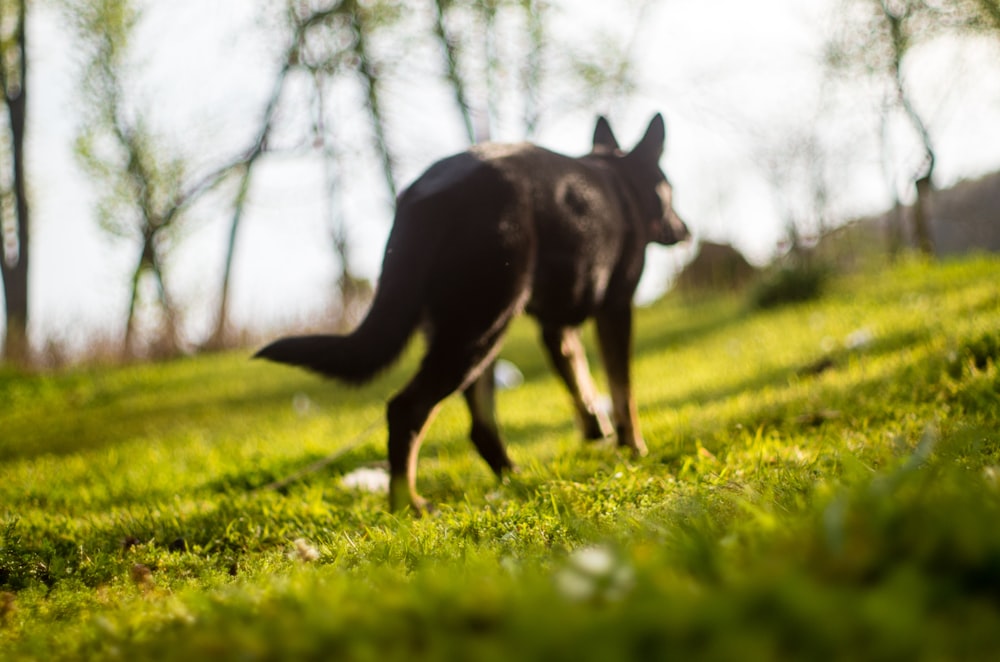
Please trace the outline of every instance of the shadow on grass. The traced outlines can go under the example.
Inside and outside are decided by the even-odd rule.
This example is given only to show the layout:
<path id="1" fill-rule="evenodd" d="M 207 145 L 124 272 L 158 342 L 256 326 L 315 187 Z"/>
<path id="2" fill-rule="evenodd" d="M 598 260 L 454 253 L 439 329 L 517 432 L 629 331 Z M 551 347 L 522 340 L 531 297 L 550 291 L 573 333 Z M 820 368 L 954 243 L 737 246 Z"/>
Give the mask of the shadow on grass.
<path id="1" fill-rule="evenodd" d="M 634 325 L 634 352 L 636 356 L 649 351 L 677 348 L 699 340 L 706 335 L 717 333 L 742 321 L 745 317 L 744 311 L 738 309 L 725 299 L 719 298 L 696 304 L 679 303 L 676 299 L 669 299 L 636 311 Z M 536 321 L 529 317 L 518 321 L 516 328 L 506 338 L 501 356 L 515 363 L 527 381 L 532 381 L 554 373 L 541 340 L 541 331 Z M 598 353 L 593 322 L 588 322 L 582 327 L 583 337 L 592 371 L 596 371 L 599 365 Z M 697 314 L 687 314 L 692 310 L 697 310 Z"/>
<path id="2" fill-rule="evenodd" d="M 345 448 L 340 456 L 341 449 L 333 449 L 329 454 L 309 453 L 279 461 L 271 461 L 265 466 L 246 467 L 214 477 L 202 484 L 197 490 L 211 493 L 236 494 L 263 491 L 273 491 L 279 494 L 287 494 L 297 486 L 328 482 L 359 468 L 385 464 L 385 452 L 368 445 L 359 448 Z"/>
<path id="3" fill-rule="evenodd" d="M 815 379 L 826 373 L 844 369 L 853 360 L 871 361 L 913 348 L 928 340 L 929 336 L 926 331 L 904 330 L 894 334 L 879 337 L 864 347 L 852 350 L 844 349 L 818 354 L 816 358 L 800 364 L 779 366 L 717 388 L 695 389 L 684 395 L 667 398 L 642 406 L 642 410 L 673 409 L 693 403 L 708 405 L 731 399 L 748 392 L 755 393 L 769 387 L 785 388 L 796 379 Z M 897 372 L 903 371 L 907 366 L 902 366 Z"/>
<path id="4" fill-rule="evenodd" d="M 296 402 L 301 401 L 308 407 L 317 406 L 324 415 L 333 416 L 384 401 L 391 375 L 361 389 L 350 389 L 317 379 L 310 378 L 293 382 L 283 381 L 271 383 L 262 379 L 252 390 L 239 393 L 214 393 L 209 390 L 179 385 L 163 397 L 147 397 L 131 402 L 130 391 L 122 389 L 98 396 L 87 402 L 76 404 L 69 395 L 51 403 L 51 415 L 15 416 L 5 421 L 4 440 L 0 441 L 0 461 L 7 462 L 32 459 L 44 455 L 62 456 L 98 450 L 147 438 L 162 438 L 171 434 L 198 433 L 212 434 L 230 431 L 235 421 L 248 428 L 264 428 L 283 416 L 294 422 Z M 253 371 L 235 374 L 234 379 L 258 379 Z"/>

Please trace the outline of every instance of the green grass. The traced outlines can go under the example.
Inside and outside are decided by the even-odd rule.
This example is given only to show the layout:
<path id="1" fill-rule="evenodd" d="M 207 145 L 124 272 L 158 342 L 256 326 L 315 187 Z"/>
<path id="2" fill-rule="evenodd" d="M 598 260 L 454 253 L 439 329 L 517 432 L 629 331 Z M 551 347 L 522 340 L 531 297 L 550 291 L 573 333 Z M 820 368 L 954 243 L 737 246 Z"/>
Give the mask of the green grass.
<path id="1" fill-rule="evenodd" d="M 515 326 L 503 353 L 526 374 L 524 386 L 498 395 L 501 424 L 521 474 L 499 487 L 466 438 L 468 419 L 458 398 L 449 399 L 434 422 L 421 456 L 419 488 L 439 506 L 438 515 L 417 520 L 386 513 L 384 495 L 347 490 L 339 476 L 384 459 L 383 402 L 411 373 L 418 354 L 414 347 L 394 370 L 363 389 L 348 389 L 288 368 L 252 362 L 242 354 L 207 356 L 160 364 L 31 377 L 0 369 L 0 659 L 378 659 L 854 659 L 995 659 L 1000 643 L 1000 259 L 983 257 L 941 264 L 907 262 L 887 270 L 833 279 L 821 300 L 754 313 L 738 300 L 721 298 L 693 304 L 670 299 L 638 312 L 634 379 L 650 457 L 635 461 L 608 444 L 584 445 L 573 428 L 569 399 L 550 374 L 530 322 Z M 354 442 L 337 461 L 278 492 L 260 488 Z M 296 541 L 319 552 L 316 559 L 296 552 Z"/>

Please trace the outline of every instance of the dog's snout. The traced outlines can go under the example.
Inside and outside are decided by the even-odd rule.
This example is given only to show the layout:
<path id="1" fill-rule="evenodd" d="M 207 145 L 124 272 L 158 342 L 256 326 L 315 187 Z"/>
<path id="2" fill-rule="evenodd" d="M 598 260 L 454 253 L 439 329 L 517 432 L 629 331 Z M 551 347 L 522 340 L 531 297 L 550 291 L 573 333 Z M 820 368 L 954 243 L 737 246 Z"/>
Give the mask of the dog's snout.
<path id="1" fill-rule="evenodd" d="M 691 233 L 685 222 L 675 213 L 670 215 L 669 222 L 672 231 L 676 242 L 683 242 L 691 238 Z"/>

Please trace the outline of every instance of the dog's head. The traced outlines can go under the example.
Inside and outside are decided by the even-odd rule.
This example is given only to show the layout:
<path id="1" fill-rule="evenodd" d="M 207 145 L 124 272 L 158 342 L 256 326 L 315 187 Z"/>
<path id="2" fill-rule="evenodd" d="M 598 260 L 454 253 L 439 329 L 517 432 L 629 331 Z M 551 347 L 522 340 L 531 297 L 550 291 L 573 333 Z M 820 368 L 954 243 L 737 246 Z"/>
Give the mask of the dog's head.
<path id="1" fill-rule="evenodd" d="M 625 178 L 635 194 L 638 211 L 647 225 L 650 241 L 666 245 L 671 245 L 688 239 L 690 235 L 688 228 L 673 208 L 672 186 L 659 166 L 665 143 L 665 125 L 662 115 L 658 114 L 653 117 L 643 137 L 631 151 L 626 154 L 621 150 L 608 122 L 604 117 L 599 117 L 594 132 L 594 154 L 610 155 L 617 160 L 624 171 Z"/>

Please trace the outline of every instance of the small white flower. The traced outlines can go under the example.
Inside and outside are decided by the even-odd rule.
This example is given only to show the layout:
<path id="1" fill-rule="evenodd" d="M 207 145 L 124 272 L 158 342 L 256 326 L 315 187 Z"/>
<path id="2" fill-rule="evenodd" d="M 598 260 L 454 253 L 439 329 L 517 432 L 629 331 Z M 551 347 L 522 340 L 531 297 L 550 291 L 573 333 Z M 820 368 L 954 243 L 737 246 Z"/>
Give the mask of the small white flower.
<path id="1" fill-rule="evenodd" d="M 383 493 L 388 491 L 389 485 L 389 475 L 386 470 L 379 468 L 368 468 L 362 467 L 344 475 L 341 479 L 341 483 L 345 488 L 374 493 Z"/>
<path id="2" fill-rule="evenodd" d="M 313 403 L 310 397 L 305 392 L 298 392 L 293 396 L 292 403 L 293 410 L 300 416 L 304 417 L 313 411 Z"/>
<path id="3" fill-rule="evenodd" d="M 611 553 L 607 548 L 601 547 L 588 547 L 575 551 L 570 559 L 571 564 L 583 573 L 594 576 L 603 576 L 609 574 L 615 566 L 615 560 Z"/>
<path id="4" fill-rule="evenodd" d="M 294 558 L 304 562 L 311 562 L 320 559 L 320 553 L 318 549 L 310 544 L 305 538 L 299 538 L 293 541 L 294 551 L 289 554 L 290 558 Z"/>
<path id="5" fill-rule="evenodd" d="M 820 342 L 820 346 L 821 350 L 825 353 L 829 353 L 837 348 L 837 341 L 833 337 L 829 336 L 824 336 Z"/>
<path id="6" fill-rule="evenodd" d="M 508 556 L 503 556 L 500 561 L 501 566 L 510 576 L 515 577 L 519 576 L 521 572 L 521 568 L 519 563 L 515 558 Z"/>
<path id="7" fill-rule="evenodd" d="M 994 465 L 984 467 L 983 472 L 983 477 L 994 486 L 1000 485 L 1000 468 Z"/>
<path id="8" fill-rule="evenodd" d="M 524 381 L 523 373 L 518 369 L 516 365 L 509 361 L 504 359 L 499 359 L 494 366 L 494 382 L 496 387 L 501 390 L 508 390 L 516 388 L 522 385 Z"/>
<path id="9" fill-rule="evenodd" d="M 855 350 L 865 348 L 873 342 L 875 337 L 873 332 L 868 327 L 863 327 L 849 333 L 845 340 L 845 346 L 850 350 Z"/>
<path id="10" fill-rule="evenodd" d="M 585 601 L 590 599 L 595 595 L 597 588 L 594 581 L 590 577 L 583 575 L 576 571 L 570 568 L 565 568 L 556 575 L 556 583 L 561 593 L 566 597 L 575 601 Z"/>
<path id="11" fill-rule="evenodd" d="M 634 573 L 631 567 L 618 558 L 609 548 L 601 546 L 593 546 L 580 549 L 571 554 L 565 567 L 558 572 L 555 578 L 558 589 L 569 599 L 577 601 L 613 601 L 622 599 L 634 585 Z"/>

